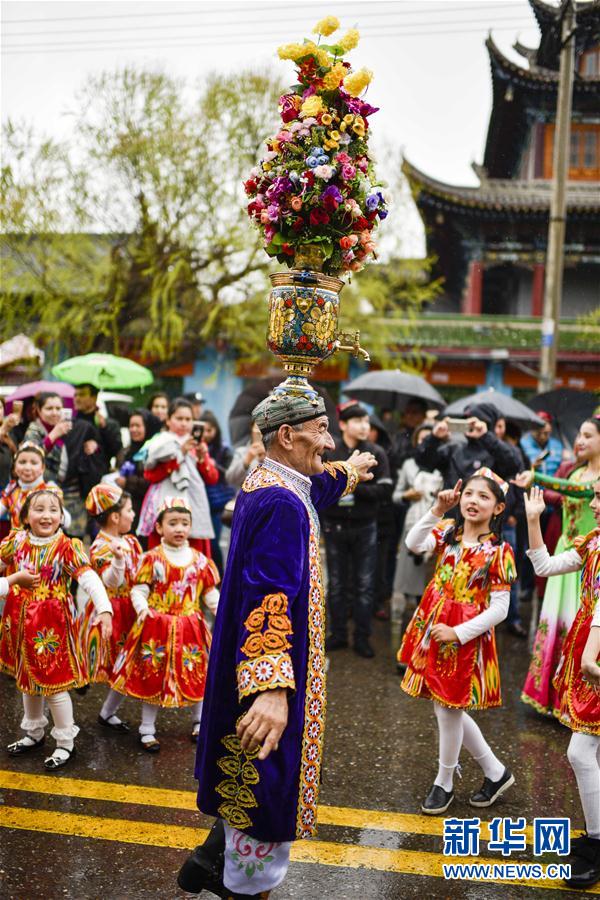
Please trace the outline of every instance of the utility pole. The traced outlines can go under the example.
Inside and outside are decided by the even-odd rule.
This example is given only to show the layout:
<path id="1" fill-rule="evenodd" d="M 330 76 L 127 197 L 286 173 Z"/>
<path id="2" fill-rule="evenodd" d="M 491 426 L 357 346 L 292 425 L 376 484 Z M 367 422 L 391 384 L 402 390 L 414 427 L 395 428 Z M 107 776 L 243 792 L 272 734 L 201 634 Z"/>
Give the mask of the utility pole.
<path id="1" fill-rule="evenodd" d="M 565 228 L 566 224 L 566 191 L 570 154 L 570 133 L 575 52 L 575 12 L 573 0 L 564 0 L 562 15 L 561 44 L 558 93 L 553 152 L 553 179 L 548 236 L 548 242 L 542 328 L 542 339 L 538 388 L 540 392 L 551 390 L 555 387 L 557 349 L 563 282 Z"/>

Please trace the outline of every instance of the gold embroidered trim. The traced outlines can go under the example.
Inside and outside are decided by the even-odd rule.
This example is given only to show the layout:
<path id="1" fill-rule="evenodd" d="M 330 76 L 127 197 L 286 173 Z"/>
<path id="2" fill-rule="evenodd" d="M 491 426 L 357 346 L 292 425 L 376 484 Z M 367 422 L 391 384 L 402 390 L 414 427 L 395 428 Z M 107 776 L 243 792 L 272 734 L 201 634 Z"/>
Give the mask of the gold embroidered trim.
<path id="1" fill-rule="evenodd" d="M 252 822 L 248 810 L 258 805 L 251 788 L 259 782 L 259 774 L 252 761 L 257 757 L 260 747 L 253 751 L 246 751 L 242 749 L 241 742 L 235 733 L 222 738 L 221 742 L 230 754 L 217 760 L 217 765 L 227 777 L 216 786 L 216 791 L 224 798 L 224 802 L 219 805 L 218 810 L 219 815 L 232 827 L 242 830 L 251 826 Z"/>

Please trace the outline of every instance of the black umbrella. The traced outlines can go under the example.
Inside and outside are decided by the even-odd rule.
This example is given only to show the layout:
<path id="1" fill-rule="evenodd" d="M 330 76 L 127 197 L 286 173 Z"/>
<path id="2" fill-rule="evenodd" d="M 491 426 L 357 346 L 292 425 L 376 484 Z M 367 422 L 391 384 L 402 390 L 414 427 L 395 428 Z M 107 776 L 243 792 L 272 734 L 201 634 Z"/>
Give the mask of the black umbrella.
<path id="1" fill-rule="evenodd" d="M 514 423 L 522 428 L 528 429 L 541 426 L 544 422 L 536 416 L 529 407 L 509 395 L 493 389 L 472 394 L 455 401 L 446 407 L 445 416 L 464 416 L 466 409 L 470 406 L 483 403 L 492 404 L 500 416 Z"/>
<path id="2" fill-rule="evenodd" d="M 249 384 L 238 397 L 229 415 L 229 428 L 232 444 L 236 445 L 246 442 L 249 438 L 252 420 L 251 414 L 256 405 L 268 396 L 274 387 L 283 381 L 284 373 L 260 379 Z M 332 398 L 326 390 L 311 382 L 312 386 L 324 400 L 327 414 L 330 422 L 330 431 L 337 435 L 339 434 L 336 406 Z"/>
<path id="3" fill-rule="evenodd" d="M 570 445 L 573 443 L 581 423 L 594 414 L 595 409 L 600 406 L 600 397 L 592 392 L 578 390 L 570 388 L 560 388 L 536 395 L 526 404 L 535 411 L 545 411 L 552 415 L 556 428 L 565 443 Z"/>
<path id="4" fill-rule="evenodd" d="M 344 388 L 344 393 L 349 396 L 384 409 L 395 410 L 402 410 L 411 399 L 418 399 L 424 401 L 430 408 L 441 410 L 446 406 L 444 399 L 435 388 L 420 376 L 396 370 L 390 370 L 372 371 L 358 377 Z"/>

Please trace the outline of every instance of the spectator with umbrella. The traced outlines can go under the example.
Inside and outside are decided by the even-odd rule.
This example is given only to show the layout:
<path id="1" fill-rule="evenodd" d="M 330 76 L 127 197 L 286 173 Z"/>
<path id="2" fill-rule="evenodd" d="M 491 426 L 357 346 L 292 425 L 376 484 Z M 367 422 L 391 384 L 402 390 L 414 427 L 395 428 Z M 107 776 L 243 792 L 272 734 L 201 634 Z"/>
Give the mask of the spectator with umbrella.
<path id="1" fill-rule="evenodd" d="M 71 415 L 65 415 L 62 399 L 58 394 L 52 391 L 44 391 L 35 396 L 35 418 L 28 426 L 24 440 L 33 442 L 42 447 L 45 453 L 45 479 L 60 482 L 64 480 L 68 466 L 68 458 L 64 438 L 72 429 Z"/>
<path id="2" fill-rule="evenodd" d="M 343 438 L 335 440 L 335 450 L 328 452 L 329 461 L 346 460 L 356 451 L 373 453 L 378 463 L 372 481 L 359 484 L 353 494 L 343 498 L 334 505 L 324 509 L 322 514 L 329 581 L 327 598 L 331 633 L 326 642 L 326 649 L 330 651 L 347 647 L 348 596 L 346 590 L 349 572 L 354 571 L 353 584 L 350 588 L 354 631 L 354 651 L 364 658 L 372 658 L 375 654 L 369 641 L 374 604 L 377 560 L 377 519 L 379 504 L 391 496 L 393 487 L 386 455 L 382 448 L 368 441 L 370 427 L 368 410 L 352 399 L 339 407 L 339 423 Z"/>

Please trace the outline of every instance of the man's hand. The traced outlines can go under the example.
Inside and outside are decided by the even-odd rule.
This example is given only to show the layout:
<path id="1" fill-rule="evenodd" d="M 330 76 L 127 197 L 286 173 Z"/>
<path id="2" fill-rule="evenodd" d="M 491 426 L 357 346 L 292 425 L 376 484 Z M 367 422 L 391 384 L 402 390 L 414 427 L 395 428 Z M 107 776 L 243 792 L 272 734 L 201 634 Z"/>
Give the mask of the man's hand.
<path id="1" fill-rule="evenodd" d="M 475 417 L 471 417 L 467 419 L 467 429 L 464 435 L 468 438 L 478 439 L 488 432 L 488 428 L 487 423 Z"/>
<path id="2" fill-rule="evenodd" d="M 438 439 L 444 441 L 448 441 L 450 438 L 450 431 L 448 423 L 446 417 L 434 424 L 432 431 L 432 435 Z"/>
<path id="3" fill-rule="evenodd" d="M 263 460 L 265 456 L 265 449 L 262 441 L 251 443 L 250 445 L 246 450 L 244 457 L 244 463 L 246 468 L 249 467 L 253 459 Z"/>
<path id="4" fill-rule="evenodd" d="M 437 642 L 456 642 L 458 639 L 455 629 L 445 624 L 439 623 L 432 627 L 431 631 L 431 635 Z"/>
<path id="5" fill-rule="evenodd" d="M 92 455 L 98 451 L 99 447 L 97 441 L 93 440 L 88 440 L 83 443 L 83 450 L 86 455 Z"/>
<path id="6" fill-rule="evenodd" d="M 347 460 L 353 465 L 359 476 L 360 481 L 367 481 L 372 479 L 375 475 L 370 470 L 372 467 L 378 465 L 376 457 L 371 452 L 360 452 L 356 449 Z"/>
<path id="7" fill-rule="evenodd" d="M 282 688 L 265 691 L 258 695 L 245 715 L 237 725 L 237 735 L 241 742 L 242 748 L 247 751 L 253 751 L 261 747 L 257 758 L 264 761 L 273 750 L 277 750 L 281 736 L 287 725 L 288 717 L 288 707 L 287 690 Z"/>
<path id="8" fill-rule="evenodd" d="M 72 422 L 69 420 L 62 420 L 56 424 L 48 434 L 49 441 L 55 442 L 66 435 L 72 428 Z"/>
<path id="9" fill-rule="evenodd" d="M 432 512 L 437 516 L 442 516 L 459 503 L 461 493 L 462 481 L 460 478 L 456 483 L 453 489 L 442 490 L 437 496 L 436 500 L 432 508 Z"/>
<path id="10" fill-rule="evenodd" d="M 402 496 L 403 499 L 411 502 L 415 502 L 423 498 L 423 493 L 413 487 L 405 491 Z"/>
<path id="11" fill-rule="evenodd" d="M 108 612 L 104 612 L 97 615 L 93 623 L 99 625 L 102 639 L 106 640 L 109 639 L 112 633 L 112 614 Z"/>
<path id="12" fill-rule="evenodd" d="M 528 490 L 532 484 L 534 479 L 534 473 L 530 471 L 524 471 L 517 474 L 510 482 L 525 490 Z"/>

